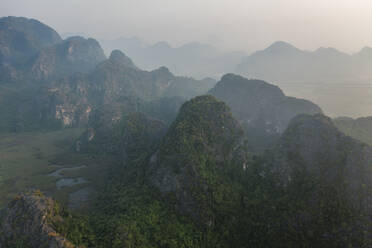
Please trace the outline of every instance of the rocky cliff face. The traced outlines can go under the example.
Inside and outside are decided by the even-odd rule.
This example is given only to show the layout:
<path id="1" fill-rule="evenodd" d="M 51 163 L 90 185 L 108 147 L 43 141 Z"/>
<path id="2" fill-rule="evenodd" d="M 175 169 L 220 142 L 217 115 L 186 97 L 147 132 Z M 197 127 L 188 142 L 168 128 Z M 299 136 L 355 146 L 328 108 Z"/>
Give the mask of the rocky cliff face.
<path id="1" fill-rule="evenodd" d="M 18 195 L 1 214 L 0 225 L 0 247 L 18 247 L 37 248 L 41 247 L 60 248 L 72 248 L 76 247 L 54 229 L 54 222 L 62 221 L 62 217 L 58 213 L 58 207 L 52 199 L 44 196 L 39 192 Z"/>
<path id="2" fill-rule="evenodd" d="M 93 39 L 87 39 L 80 37 L 71 37 L 58 44 L 42 49 L 31 62 L 30 68 L 27 77 L 34 79 L 32 80 L 43 81 L 58 78 L 69 75 L 75 72 L 87 73 L 91 71 L 101 62 L 106 59 L 106 57 L 102 49 L 97 41 Z"/>
<path id="3" fill-rule="evenodd" d="M 56 44 L 62 41 L 58 33 L 51 28 L 43 24 L 36 20 L 19 17 L 5 17 L 0 19 L 0 82 L 10 82 L 20 80 L 23 78 L 23 71 L 25 67 L 28 67 L 29 61 L 35 55 L 42 49 Z"/>
<path id="4" fill-rule="evenodd" d="M 120 119 L 124 110 L 129 111 L 144 111 L 144 108 L 151 109 L 148 102 L 153 101 L 159 102 L 159 98 L 166 97 L 170 99 L 174 97 L 181 99 L 190 97 L 202 92 L 205 82 L 196 80 L 189 78 L 177 77 L 170 73 L 168 69 L 163 67 L 150 72 L 139 70 L 128 57 L 119 51 L 113 51 L 109 59 L 102 62 L 90 74 L 77 74 L 55 81 L 46 87 L 42 88 L 37 98 L 41 99 L 39 109 L 43 109 L 41 115 L 43 119 L 50 120 L 60 120 L 64 127 L 83 125 L 86 124 L 93 110 L 106 109 L 112 109 L 108 112 L 116 112 L 115 117 Z M 175 101 L 177 110 L 180 104 L 179 100 Z M 208 80 L 206 84 L 211 83 Z"/>
<path id="5" fill-rule="evenodd" d="M 200 80 L 200 81 L 185 77 L 177 77 L 164 67 L 151 71 L 140 70 L 126 55 L 118 50 L 114 50 L 107 60 L 98 42 L 93 39 L 87 39 L 80 37 L 71 37 L 63 41 L 54 30 L 35 20 L 23 18 L 8 17 L 0 19 L 0 80 L 3 88 L 0 100 L 3 105 L 11 106 L 11 112 L 6 108 L 0 109 L 0 113 L 7 117 L 0 121 L 0 129 L 8 131 L 17 131 L 66 127 L 86 125 L 92 112 L 102 107 L 111 105 L 115 109 L 129 98 L 137 98 L 143 102 L 154 101 L 164 97 L 170 98 L 175 97 L 188 99 L 206 92 L 214 85 L 214 81 L 210 79 Z M 11 96 L 6 93 L 11 92 Z M 181 104 L 177 103 L 177 108 Z"/>
<path id="6" fill-rule="evenodd" d="M 40 88 L 35 98 L 36 103 L 34 107 L 35 116 L 36 115 L 40 116 L 40 122 L 46 124 L 55 122 L 59 123 L 58 127 L 64 127 L 81 126 L 87 124 L 93 107 L 94 106 L 89 97 L 89 91 L 91 87 L 87 81 L 86 75 L 78 73 L 66 78 L 62 79 L 57 83 L 54 83 L 49 86 Z"/>

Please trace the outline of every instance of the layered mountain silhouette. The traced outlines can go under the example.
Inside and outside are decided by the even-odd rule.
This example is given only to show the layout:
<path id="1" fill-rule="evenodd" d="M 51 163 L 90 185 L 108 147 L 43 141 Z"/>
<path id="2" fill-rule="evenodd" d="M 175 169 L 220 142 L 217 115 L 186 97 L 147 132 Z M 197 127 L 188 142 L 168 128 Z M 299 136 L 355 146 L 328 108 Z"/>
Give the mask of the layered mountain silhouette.
<path id="1" fill-rule="evenodd" d="M 4 83 L 15 82 L 43 82 L 69 75 L 75 72 L 89 72 L 99 63 L 106 59 L 105 55 L 98 42 L 93 39 L 87 39 L 80 37 L 71 37 L 63 41 L 55 30 L 35 20 L 17 17 L 0 18 L 0 31 L 2 34 L 0 44 L 0 67 L 1 73 L 0 78 L 0 82 Z"/>
<path id="2" fill-rule="evenodd" d="M 222 76 L 223 74 L 234 71 L 235 66 L 239 63 L 244 55 L 244 52 L 225 52 L 212 46 L 212 45 L 195 42 L 188 43 L 178 47 L 174 47 L 165 41 L 161 41 L 154 44 L 148 45 L 143 42 L 137 37 L 127 38 L 123 37 L 115 40 L 109 41 L 102 40 L 101 42 L 107 54 L 116 49 L 124 51 L 137 62 L 140 67 L 148 70 L 152 70 L 161 66 L 166 66 L 173 72 L 179 75 L 188 75 L 197 78 L 202 78 L 209 77 L 218 78 Z"/>
<path id="3" fill-rule="evenodd" d="M 126 98 L 137 98 L 143 102 L 163 97 L 179 97 L 187 99 L 206 92 L 215 85 L 215 81 L 209 78 L 199 81 L 191 78 L 174 76 L 165 66 L 152 71 L 145 71 L 138 68 L 129 57 L 119 50 L 114 50 L 107 59 L 99 43 L 94 39 L 75 36 L 62 40 L 53 29 L 35 20 L 15 17 L 1 18 L 1 32 L 5 34 L 1 36 L 1 59 L 0 68 L 3 72 L 0 76 L 0 81 L 4 89 L 0 100 L 4 109 L 0 111 L 4 117 L 0 123 L 1 129 L 8 131 L 33 130 L 38 127 L 45 128 L 83 125 L 87 124 L 91 111 L 105 105 L 116 106 Z M 17 32 L 17 37 L 21 37 L 27 43 L 21 43 L 15 40 L 13 32 Z"/>
<path id="4" fill-rule="evenodd" d="M 191 78 L 181 77 L 174 76 L 167 68 L 163 67 L 150 72 L 139 70 L 127 56 L 117 50 L 112 52 L 110 58 L 100 63 L 90 74 L 76 74 L 67 78 L 57 81 L 39 91 L 41 102 L 40 109 L 48 111 L 40 114 L 41 118 L 49 119 L 54 117 L 62 121 L 63 126 L 74 126 L 86 123 L 92 110 L 102 107 L 107 106 L 115 107 L 124 104 L 124 109 L 128 108 L 126 99 L 133 99 L 138 98 L 137 102 L 142 102 L 151 101 L 163 97 L 181 97 L 185 99 L 207 92 L 215 83 L 213 80 L 208 80 L 198 81 Z M 119 117 L 123 113 L 118 112 Z"/>
<path id="5" fill-rule="evenodd" d="M 0 89 L 0 132 L 49 130 L 78 127 L 86 131 L 69 145 L 66 155 L 74 159 L 75 155 L 104 160 L 108 176 L 104 186 L 99 191 L 92 210 L 74 214 L 38 191 L 19 194 L 0 213 L 0 247 L 264 247 L 371 247 L 372 148 L 368 144 L 370 118 L 353 119 L 347 118 L 331 119 L 324 115 L 320 107 L 308 100 L 286 96 L 280 88 L 264 81 L 231 74 L 224 75 L 218 83 L 209 78 L 202 80 L 176 76 L 164 65 L 153 70 L 144 70 L 128 51 L 113 50 L 107 59 L 97 41 L 80 37 L 72 37 L 62 40 L 57 33 L 45 25 L 32 19 L 9 17 L 0 19 L 0 67 L 2 71 Z M 357 64 L 368 73 L 368 64 L 371 49 L 367 48 L 352 56 L 328 48 L 310 52 L 302 51 L 285 42 L 277 42 L 265 50 L 249 56 L 240 67 L 252 76 L 264 76 L 291 81 L 303 76 L 309 79 L 346 77 L 352 74 L 347 70 Z M 191 69 L 190 62 L 197 58 L 204 62 L 213 53 L 213 71 L 220 55 L 207 45 L 191 44 L 175 49 L 161 42 L 148 49 L 133 39 L 127 41 L 127 46 L 139 51 L 152 51 L 149 56 L 174 60 L 177 53 L 184 61 L 185 68 Z M 329 70 L 324 69 L 325 64 L 332 65 Z"/>
<path id="6" fill-rule="evenodd" d="M 240 64 L 236 67 L 236 72 L 240 74 L 245 75 L 251 78 L 257 78 L 284 83 L 293 82 L 301 83 L 302 82 L 318 83 L 330 81 L 333 83 L 338 80 L 342 82 L 349 80 L 362 79 L 370 79 L 372 75 L 370 70 L 372 57 L 370 48 L 366 47 L 356 54 L 350 55 L 339 51 L 333 48 L 320 48 L 314 51 L 309 51 L 301 50 L 286 42 L 280 41 L 274 43 L 266 49 L 256 52 L 244 58 Z"/>

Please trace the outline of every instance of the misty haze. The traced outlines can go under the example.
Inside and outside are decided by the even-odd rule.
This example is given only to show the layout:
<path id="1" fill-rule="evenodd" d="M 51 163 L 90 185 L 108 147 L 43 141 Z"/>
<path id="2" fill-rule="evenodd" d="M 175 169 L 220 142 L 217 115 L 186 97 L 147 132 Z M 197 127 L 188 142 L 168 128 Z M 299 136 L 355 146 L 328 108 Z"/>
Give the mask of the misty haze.
<path id="1" fill-rule="evenodd" d="M 164 0 L 160 1 L 138 0 L 93 0 L 41 1 L 12 0 L 0 2 L 0 248 L 78 247 L 151 248 L 206 247 L 210 248 L 267 247 L 372 247 L 372 2 L 364 0 L 263 0 Z"/>

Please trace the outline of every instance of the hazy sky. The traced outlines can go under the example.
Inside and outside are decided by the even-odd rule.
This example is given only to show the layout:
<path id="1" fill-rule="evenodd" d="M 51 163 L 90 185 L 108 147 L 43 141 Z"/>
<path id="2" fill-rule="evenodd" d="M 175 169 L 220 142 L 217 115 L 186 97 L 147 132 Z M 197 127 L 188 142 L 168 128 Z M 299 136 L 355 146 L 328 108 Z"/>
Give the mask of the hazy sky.
<path id="1" fill-rule="evenodd" d="M 365 46 L 372 46 L 372 0 L 0 0 L 0 16 L 6 16 L 10 15 L 31 17 L 39 20 L 51 26 L 61 33 L 70 32 L 83 32 L 95 38 L 116 38 L 120 36 L 137 36 L 149 42 L 165 40 L 174 45 L 182 44 L 191 41 L 198 41 L 207 42 L 225 48 L 250 51 L 263 48 L 277 40 L 282 40 L 290 42 L 300 48 L 311 50 L 321 46 L 332 47 L 348 52 L 354 52 Z"/>

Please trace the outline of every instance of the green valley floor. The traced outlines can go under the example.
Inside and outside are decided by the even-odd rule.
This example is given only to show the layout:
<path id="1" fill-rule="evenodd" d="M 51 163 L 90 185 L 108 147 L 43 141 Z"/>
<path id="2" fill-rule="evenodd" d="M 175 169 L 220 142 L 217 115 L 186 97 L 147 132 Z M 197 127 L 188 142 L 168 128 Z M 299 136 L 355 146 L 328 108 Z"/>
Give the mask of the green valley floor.
<path id="1" fill-rule="evenodd" d="M 74 208 L 78 208 L 89 203 L 89 200 L 101 183 L 105 182 L 105 173 L 107 170 L 107 158 L 102 159 L 92 155 L 88 155 L 75 152 L 74 142 L 82 133 L 82 129 L 66 129 L 61 131 L 43 132 L 12 133 L 0 134 L 0 208 L 4 207 L 16 194 L 27 189 L 39 189 L 62 203 Z"/>

